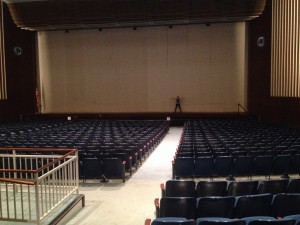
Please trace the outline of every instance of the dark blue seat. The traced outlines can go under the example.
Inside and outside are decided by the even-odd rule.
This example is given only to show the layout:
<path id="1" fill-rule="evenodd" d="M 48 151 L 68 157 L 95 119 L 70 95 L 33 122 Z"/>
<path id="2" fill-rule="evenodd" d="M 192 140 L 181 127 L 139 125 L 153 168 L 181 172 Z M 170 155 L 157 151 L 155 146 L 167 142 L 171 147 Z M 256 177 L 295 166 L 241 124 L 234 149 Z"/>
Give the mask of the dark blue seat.
<path id="1" fill-rule="evenodd" d="M 297 154 L 293 156 L 290 162 L 290 166 L 289 173 L 292 174 L 300 174 L 300 154 Z"/>
<path id="2" fill-rule="evenodd" d="M 103 167 L 103 175 L 107 178 L 109 178 L 122 179 L 124 183 L 125 181 L 125 161 L 123 161 L 119 158 L 104 158 L 102 159 Z"/>
<path id="3" fill-rule="evenodd" d="M 164 217 L 162 218 L 157 218 L 152 221 L 151 225 L 195 225 L 195 221 L 186 219 L 187 218 L 177 217 Z"/>
<path id="4" fill-rule="evenodd" d="M 284 179 L 280 180 L 268 180 L 260 181 L 258 187 L 257 193 L 260 194 L 266 193 L 270 193 L 274 195 L 275 194 L 283 193 L 286 191 L 289 180 L 287 179 Z"/>
<path id="5" fill-rule="evenodd" d="M 84 180 L 89 179 L 97 179 L 102 177 L 103 173 L 102 167 L 102 163 L 100 159 L 94 158 L 83 158 L 82 161 L 82 177 Z"/>
<path id="6" fill-rule="evenodd" d="M 259 156 L 255 157 L 253 166 L 252 175 L 263 175 L 270 178 L 271 169 L 273 161 L 273 156 L 267 155 L 262 155 L 264 156 Z"/>
<path id="7" fill-rule="evenodd" d="M 300 223 L 300 214 L 297 214 L 293 215 L 285 216 L 284 219 L 291 219 L 295 220 L 295 225 L 299 225 Z"/>
<path id="8" fill-rule="evenodd" d="M 235 218 L 239 218 L 257 216 L 270 216 L 271 206 L 273 195 L 271 194 L 260 194 L 258 195 L 249 195 L 237 197 L 235 209 Z"/>
<path id="9" fill-rule="evenodd" d="M 254 160 L 254 156 L 236 156 L 235 158 L 234 165 L 234 169 L 233 176 L 247 176 L 249 179 L 250 177 L 252 172 Z"/>
<path id="10" fill-rule="evenodd" d="M 291 179 L 288 184 L 287 187 L 287 188 L 286 192 L 289 193 L 300 193 L 300 178 L 296 178 L 298 179 Z"/>
<path id="11" fill-rule="evenodd" d="M 291 157 L 290 155 L 278 155 L 274 157 L 272 164 L 271 170 L 271 174 L 276 175 L 282 175 L 286 177 L 288 177 L 289 169 L 290 165 Z"/>
<path id="12" fill-rule="evenodd" d="M 272 220 L 276 220 L 276 218 L 269 216 L 254 216 L 250 217 L 245 217 L 241 219 L 243 220 L 247 223 L 245 224 L 247 225 L 252 221 L 261 220 L 268 221 Z"/>
<path id="13" fill-rule="evenodd" d="M 214 173 L 213 171 L 214 176 L 228 176 L 233 175 L 234 161 L 234 157 L 230 156 L 219 156 L 215 158 L 214 167 Z"/>
<path id="14" fill-rule="evenodd" d="M 278 219 L 272 220 L 256 219 L 258 220 L 253 220 L 248 223 L 248 225 L 295 225 L 295 220 L 291 219 Z"/>
<path id="15" fill-rule="evenodd" d="M 213 177 L 214 161 L 213 157 L 199 157 L 195 159 L 195 174 L 194 172 L 195 177 Z"/>
<path id="16" fill-rule="evenodd" d="M 165 197 L 160 199 L 160 201 L 159 206 L 155 201 L 156 207 L 156 216 L 159 217 L 181 217 L 189 219 L 195 219 L 196 217 L 196 198 L 186 197 Z"/>
<path id="17" fill-rule="evenodd" d="M 166 185 L 162 184 L 161 185 L 162 197 L 195 197 L 195 191 L 196 185 L 195 181 L 191 180 L 168 180 L 166 183 Z"/>
<path id="18" fill-rule="evenodd" d="M 193 177 L 194 175 L 195 169 L 194 158 L 188 157 L 178 157 L 180 158 L 175 158 L 173 166 L 173 178 L 178 177 L 178 178 L 183 177 Z"/>
<path id="19" fill-rule="evenodd" d="M 286 193 L 280 193 L 282 194 L 275 195 L 273 201 L 272 206 L 271 215 L 277 218 L 277 217 L 281 217 L 281 218 L 289 215 L 300 214 L 300 194 Z"/>
<path id="20" fill-rule="evenodd" d="M 200 181 L 197 183 L 196 190 L 196 197 L 200 197 L 215 196 L 225 196 L 226 194 L 227 186 L 227 182 L 225 181 L 221 181 L 213 180 L 211 181 Z"/>
<path id="21" fill-rule="evenodd" d="M 237 196 L 248 195 L 252 195 L 256 194 L 258 186 L 258 181 L 252 180 L 242 180 L 240 181 L 235 181 L 231 182 L 228 184 L 227 193 L 228 196 Z"/>
<path id="22" fill-rule="evenodd" d="M 238 219 L 220 218 L 208 217 L 206 218 L 198 218 L 196 221 L 196 225 L 246 225 L 246 222 L 244 220 Z"/>
<path id="23" fill-rule="evenodd" d="M 197 217 L 218 217 L 233 218 L 234 214 L 235 197 L 229 196 L 222 196 L 216 197 L 217 196 L 213 196 L 209 197 L 201 197 L 197 199 Z"/>

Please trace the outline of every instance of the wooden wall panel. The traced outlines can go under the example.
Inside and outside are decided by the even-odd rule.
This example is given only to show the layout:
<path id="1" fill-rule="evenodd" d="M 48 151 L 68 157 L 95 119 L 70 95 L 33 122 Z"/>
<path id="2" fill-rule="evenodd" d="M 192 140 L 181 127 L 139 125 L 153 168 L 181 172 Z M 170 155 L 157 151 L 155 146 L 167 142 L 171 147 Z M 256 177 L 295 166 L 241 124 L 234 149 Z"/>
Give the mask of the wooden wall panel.
<path id="1" fill-rule="evenodd" d="M 4 5 L 4 20 L 5 40 L 6 62 L 7 86 L 7 92 L 8 96 L 7 100 L 0 101 L 0 120 L 17 119 L 24 117 L 35 112 L 36 108 L 35 98 L 36 76 L 36 52 L 35 39 L 36 33 L 22 30 L 14 24 L 9 13 L 6 5 Z M 13 51 L 14 47 L 21 47 L 23 54 L 19 56 L 15 55 Z"/>
<path id="2" fill-rule="evenodd" d="M 272 1 L 268 0 L 263 14 L 259 17 L 249 22 L 249 40 L 248 85 L 248 111 L 262 120 L 265 121 L 290 124 L 295 125 L 300 125 L 300 98 L 286 98 L 272 97 L 270 96 L 271 72 L 271 41 L 272 9 Z M 265 47 L 257 47 L 257 39 L 263 35 L 265 39 Z"/>

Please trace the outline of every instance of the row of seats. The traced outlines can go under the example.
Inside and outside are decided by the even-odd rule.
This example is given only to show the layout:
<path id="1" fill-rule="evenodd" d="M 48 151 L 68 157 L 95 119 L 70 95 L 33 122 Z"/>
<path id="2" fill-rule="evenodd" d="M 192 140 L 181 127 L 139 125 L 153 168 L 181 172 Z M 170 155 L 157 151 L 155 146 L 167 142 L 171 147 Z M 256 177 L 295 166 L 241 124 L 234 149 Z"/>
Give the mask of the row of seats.
<path id="1" fill-rule="evenodd" d="M 199 218 L 195 221 L 180 217 L 171 217 L 157 218 L 152 221 L 149 219 L 145 221 L 145 225 L 201 225 L 299 225 L 300 223 L 300 214 L 295 215 L 287 216 L 286 217 L 278 219 L 273 217 L 265 216 L 261 216 L 247 217 L 239 219 L 219 218 L 210 217 L 204 218 Z"/>
<path id="2" fill-rule="evenodd" d="M 300 155 L 291 156 L 289 155 L 279 155 L 274 157 L 270 156 L 264 155 L 255 157 L 251 156 L 241 156 L 237 157 L 227 156 L 220 156 L 216 158 L 210 157 L 200 157 L 196 158 L 190 157 L 175 157 L 173 164 L 173 178 L 178 177 L 210 177 L 212 178 L 218 176 L 246 176 L 250 177 L 254 175 L 263 175 L 270 178 L 270 175 L 284 175 L 287 177 L 288 174 L 293 174 L 300 173 Z"/>
<path id="3" fill-rule="evenodd" d="M 190 120 L 185 123 L 184 130 L 177 150 L 177 154 L 183 154 L 187 153 L 191 154 L 195 157 L 202 156 L 210 156 L 214 157 L 221 156 L 242 156 L 249 155 L 253 156 L 266 155 L 270 155 L 274 156 L 279 155 L 291 155 L 300 154 L 300 129 L 293 127 L 289 127 L 281 125 L 267 124 L 263 124 L 253 120 L 248 119 L 228 118 L 219 119 L 213 118 L 205 118 L 207 119 Z"/>
<path id="4" fill-rule="evenodd" d="M 283 193 L 275 195 L 269 193 L 263 194 L 239 196 L 215 196 L 195 198 L 193 197 L 164 197 L 160 199 L 155 199 L 156 215 L 157 218 L 162 217 L 183 217 L 189 219 L 194 219 L 204 217 L 211 217 L 240 218 L 255 216 L 271 216 L 277 218 L 282 218 L 289 215 L 300 214 L 300 194 L 292 193 Z"/>
<path id="5" fill-rule="evenodd" d="M 200 181 L 196 182 L 193 180 L 169 180 L 164 184 L 162 183 L 160 187 L 161 189 L 161 197 L 195 197 L 224 196 L 234 196 L 249 195 L 269 193 L 273 194 L 286 193 L 300 193 L 300 179 L 280 179 L 278 180 L 251 180 L 229 181 L 218 180 L 208 181 Z"/>
<path id="6" fill-rule="evenodd" d="M 0 147 L 7 148 L 13 147 L 18 148 L 77 148 L 79 155 L 80 166 L 79 164 L 80 177 L 84 179 L 96 178 L 104 171 L 108 177 L 113 177 L 112 175 L 108 176 L 108 170 L 104 169 L 104 165 L 103 161 L 107 161 L 108 157 L 115 166 L 111 166 L 109 173 L 116 174 L 121 174 L 123 162 L 125 162 L 125 171 L 132 175 L 132 168 L 137 169 L 144 159 L 152 152 L 168 131 L 170 125 L 165 121 L 109 121 L 90 119 L 70 121 L 60 121 L 52 120 L 47 120 L 47 122 L 42 121 L 38 121 L 23 123 L 26 128 L 22 129 L 22 123 L 18 123 L 16 130 L 13 135 L 6 135 L 3 133 L 0 137 Z M 98 172 L 92 173 L 89 167 L 88 161 L 97 161 L 103 170 L 95 170 Z M 33 128 L 29 131 L 28 124 L 32 124 Z M 37 129 L 39 123 L 48 125 L 41 125 L 42 128 Z M 28 154 L 28 152 L 18 152 L 21 154 Z M 55 154 L 49 151 L 48 154 Z M 4 154 L 5 150 L 0 152 Z M 38 152 L 32 152 L 34 155 Z M 20 132 L 22 130 L 25 132 Z"/>
<path id="7" fill-rule="evenodd" d="M 104 182 L 106 178 L 110 179 L 122 179 L 124 183 L 125 181 L 125 166 L 126 162 L 121 160 L 120 158 L 104 158 L 100 159 L 96 158 L 85 158 L 80 162 L 79 173 L 79 177 L 84 181 L 87 179 L 97 179 L 101 178 Z"/>

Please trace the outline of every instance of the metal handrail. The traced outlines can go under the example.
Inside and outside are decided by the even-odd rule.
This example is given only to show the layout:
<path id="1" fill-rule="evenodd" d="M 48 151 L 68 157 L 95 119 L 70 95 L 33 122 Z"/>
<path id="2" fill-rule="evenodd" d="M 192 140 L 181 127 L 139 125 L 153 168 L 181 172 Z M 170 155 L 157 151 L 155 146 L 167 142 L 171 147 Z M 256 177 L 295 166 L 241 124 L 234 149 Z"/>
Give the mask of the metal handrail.
<path id="1" fill-rule="evenodd" d="M 0 220 L 20 222 L 21 221 L 28 221 L 39 225 L 42 219 L 57 207 L 62 202 L 71 195 L 78 192 L 79 183 L 78 172 L 78 153 L 76 149 L 34 148 L 0 148 L 0 151 L 11 151 L 11 154 L 0 154 L 2 158 L 12 158 L 12 162 L 8 159 L 7 164 L 3 162 L 3 167 L 11 167 L 0 169 L 0 173 L 4 175 L 13 176 L 8 178 L 0 178 L 0 190 L 6 194 L 0 194 Z M 21 151 L 50 152 L 57 152 L 58 154 L 54 155 L 15 154 Z M 37 163 L 40 159 L 42 164 L 36 169 L 30 169 L 33 165 L 37 166 Z M 16 167 L 21 165 L 27 167 L 24 169 L 20 169 Z M 31 174 L 31 179 L 23 179 L 27 178 L 27 174 Z M 16 164 L 18 158 L 22 159 Z M 47 159 L 47 163 L 43 160 Z M 25 161 L 25 165 L 21 164 Z M 52 160 L 49 162 L 48 158 Z M 58 153 L 64 153 L 61 155 Z"/>

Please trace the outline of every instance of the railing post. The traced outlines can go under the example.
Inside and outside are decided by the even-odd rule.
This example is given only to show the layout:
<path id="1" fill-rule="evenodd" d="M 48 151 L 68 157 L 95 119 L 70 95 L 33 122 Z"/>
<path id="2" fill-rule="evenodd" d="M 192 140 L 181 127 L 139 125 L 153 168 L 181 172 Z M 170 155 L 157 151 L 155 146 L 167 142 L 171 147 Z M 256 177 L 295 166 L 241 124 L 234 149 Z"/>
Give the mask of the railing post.
<path id="1" fill-rule="evenodd" d="M 40 225 L 40 208 L 39 193 L 39 186 L 38 173 L 37 171 L 34 175 L 35 177 L 35 194 L 36 210 L 36 221 L 37 225 Z"/>

